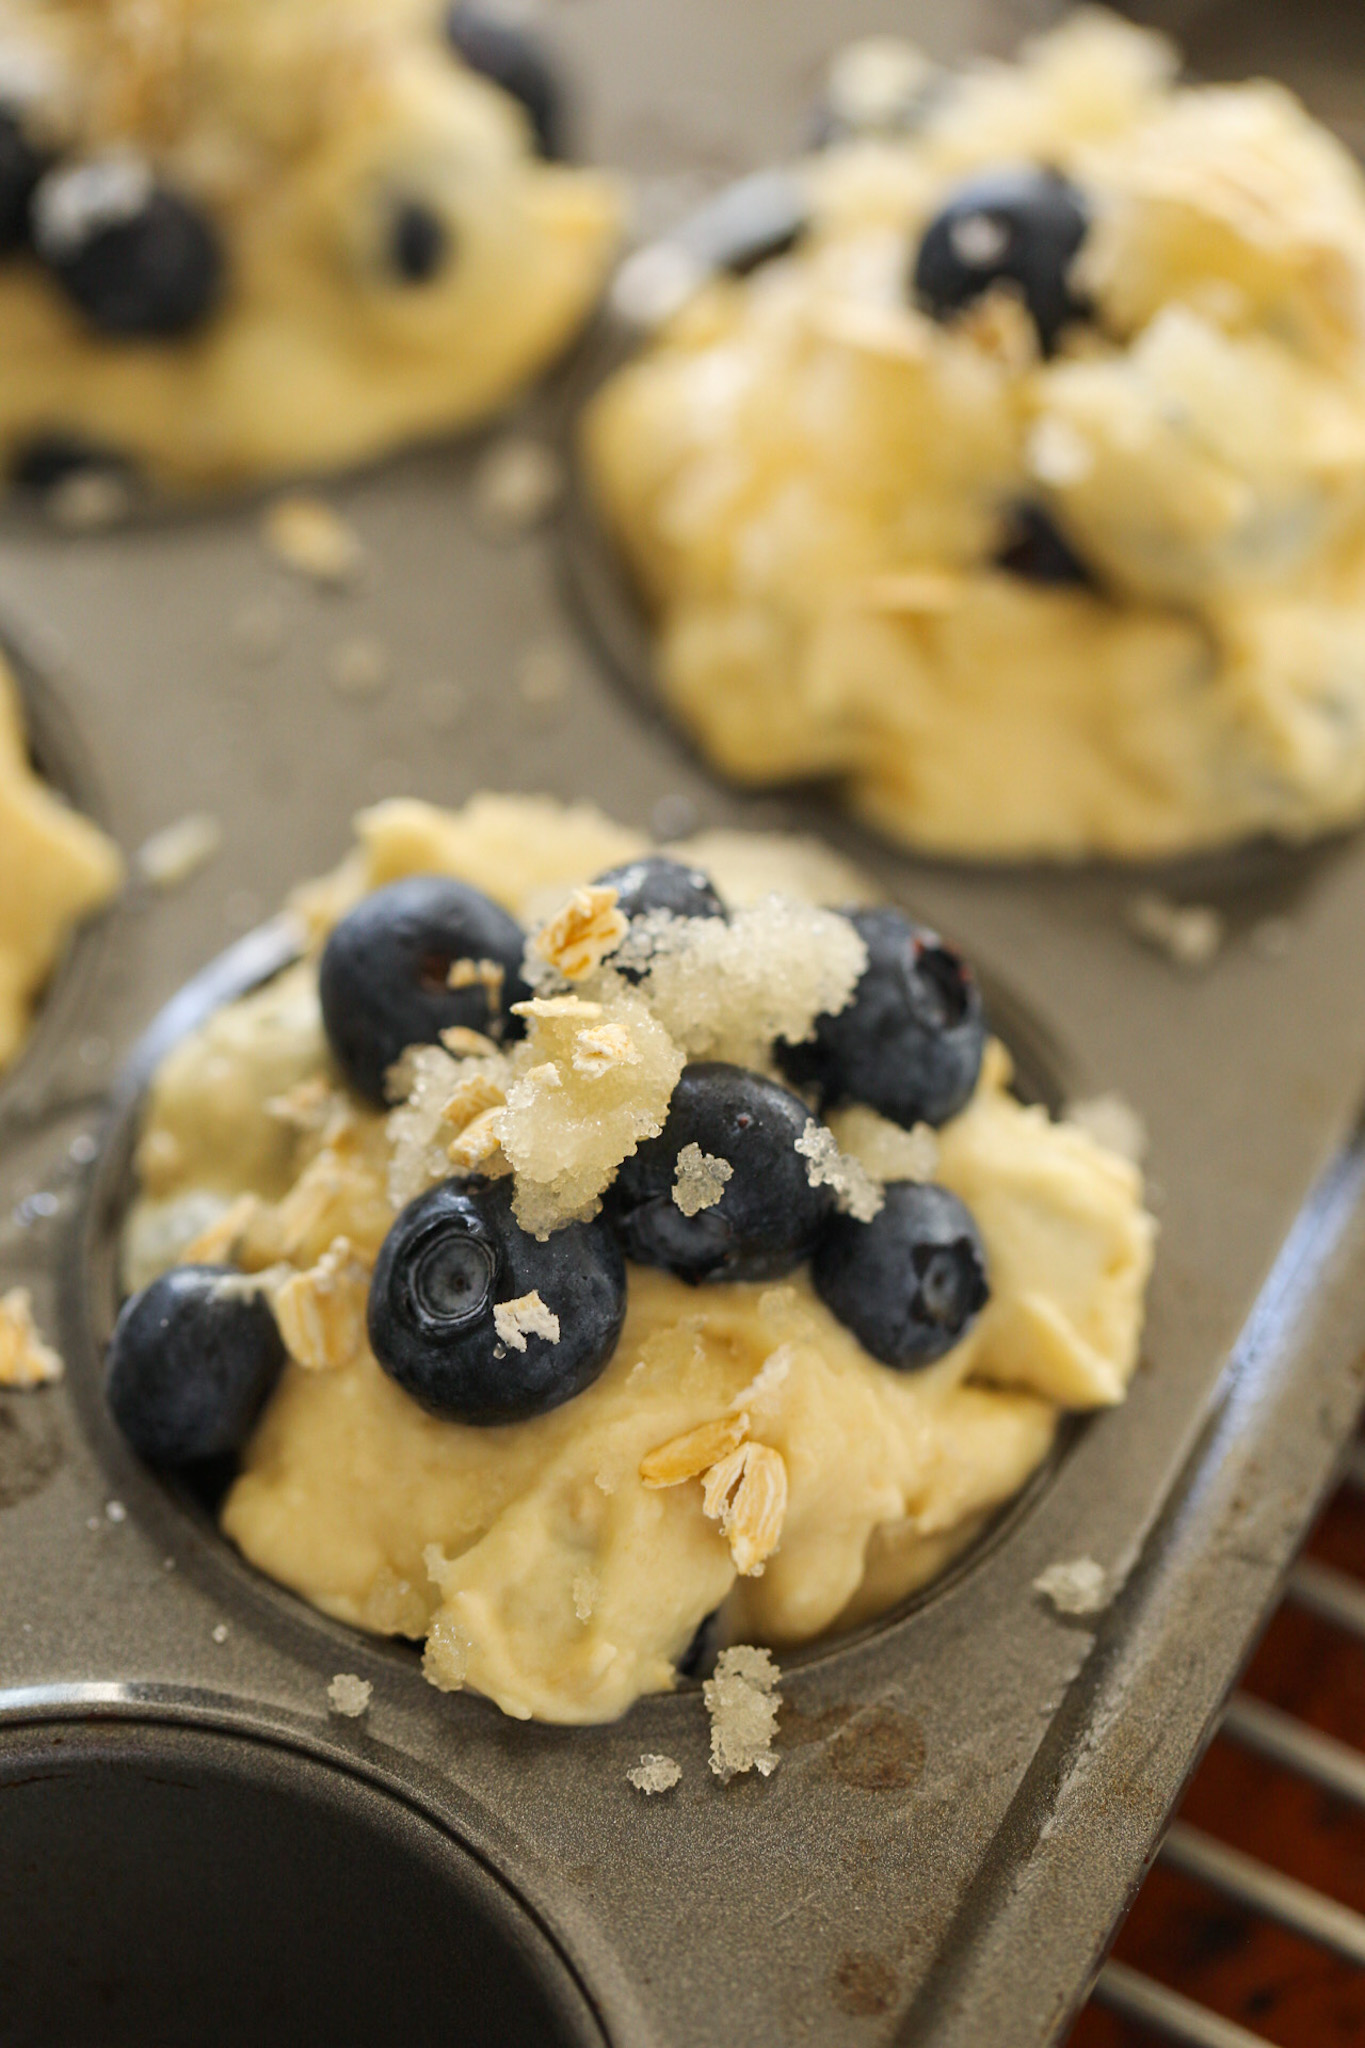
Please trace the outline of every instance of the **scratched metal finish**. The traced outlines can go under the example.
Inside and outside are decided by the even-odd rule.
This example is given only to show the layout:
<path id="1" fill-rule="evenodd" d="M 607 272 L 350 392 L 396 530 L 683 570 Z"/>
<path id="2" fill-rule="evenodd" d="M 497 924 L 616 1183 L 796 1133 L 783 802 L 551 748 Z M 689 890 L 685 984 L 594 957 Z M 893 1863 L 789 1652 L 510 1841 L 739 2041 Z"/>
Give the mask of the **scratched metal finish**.
<path id="1" fill-rule="evenodd" d="M 189 1787 L 241 1783 L 244 1817 L 260 1786 L 309 1813 L 309 1854 L 353 1840 L 374 1886 L 412 1855 L 505 1950 L 508 2007 L 543 1997 L 545 2038 L 629 2048 L 711 2048 L 715 2041 L 1034 2046 L 1065 2028 L 1328 1476 L 1358 1408 L 1365 1332 L 1365 1169 L 1353 1134 L 1365 1076 L 1365 846 L 1357 839 L 1204 865 L 1196 886 L 1228 914 L 1230 941 L 1207 974 L 1185 978 L 1126 935 L 1124 874 L 980 874 L 888 853 L 812 799 L 746 798 L 717 785 L 607 664 L 568 598 L 566 536 L 555 528 L 499 546 L 482 536 L 470 494 L 482 443 L 407 457 L 328 493 L 368 544 L 370 569 L 353 591 L 320 593 L 270 565 L 253 503 L 72 540 L 13 513 L 0 529 L 0 621 L 21 661 L 41 758 L 129 847 L 189 810 L 215 812 L 226 834 L 218 859 L 176 891 L 137 891 L 73 950 L 26 1057 L 0 1088 L 0 1285 L 26 1284 L 69 1361 L 61 1390 L 0 1398 L 0 1838 L 41 1857 L 43 1786 L 82 1787 L 92 1844 L 120 1826 L 119 1771 Z M 964 943 L 1001 988 L 1000 1014 L 1047 1088 L 1122 1091 L 1146 1117 L 1163 1231 L 1143 1366 L 1127 1406 L 1078 1430 L 1055 1470 L 948 1581 L 906 1615 L 790 1664 L 776 1776 L 721 1787 L 706 1770 L 706 1721 L 696 1691 L 644 1702 L 613 1728 L 564 1730 L 508 1723 L 482 1701 L 427 1689 L 412 1655 L 333 1625 L 245 1569 L 195 1502 L 157 1483 L 124 1453 L 98 1402 L 98 1350 L 113 1309 L 111 1259 L 139 1075 L 127 1062 L 161 1007 L 229 946 L 239 945 L 160 1027 L 165 1032 L 278 958 L 263 923 L 291 881 L 335 860 L 359 804 L 402 791 L 454 803 L 482 785 L 589 796 L 624 820 L 803 826 L 827 834 Z M 691 0 L 568 0 L 550 19 L 578 88 L 581 129 L 596 154 L 649 176 L 650 228 L 797 143 L 823 55 L 857 29 L 910 25 L 936 51 L 1009 46 L 1048 6 L 871 5 L 869 0 Z M 53 2039 L 26 2024 L 46 1923 L 0 1910 L 0 2041 Z M 1125 1583 L 1103 1616 L 1063 1621 L 1029 1590 L 1048 1563 L 1092 1554 Z M 1238 10 L 1267 46 L 1229 39 L 1227 7 L 1184 9 L 1212 70 L 1273 63 L 1274 9 Z M 362 636 L 382 642 L 393 672 L 377 696 L 344 697 L 330 679 L 339 651 Z M 652 1749 L 678 1757 L 683 1783 L 648 1803 L 626 1784 L 626 1768 Z M 339 1670 L 373 1679 L 374 1705 L 358 1724 L 328 1716 L 325 1687 Z M 241 621 L 265 599 L 280 609 L 281 645 L 270 659 L 245 658 Z M 1309 63 L 1301 82 L 1344 127 L 1356 108 L 1338 70 Z M 561 429 L 564 377 L 526 410 L 537 432 Z M 226 1797 L 211 1807 L 237 1860 L 249 1835 Z M 1288 951 L 1269 959 L 1255 934 L 1268 915 L 1288 919 Z M 1307 51 L 1326 10 L 1295 10 Z M 499 2039 L 495 1999 L 474 2038 Z"/>

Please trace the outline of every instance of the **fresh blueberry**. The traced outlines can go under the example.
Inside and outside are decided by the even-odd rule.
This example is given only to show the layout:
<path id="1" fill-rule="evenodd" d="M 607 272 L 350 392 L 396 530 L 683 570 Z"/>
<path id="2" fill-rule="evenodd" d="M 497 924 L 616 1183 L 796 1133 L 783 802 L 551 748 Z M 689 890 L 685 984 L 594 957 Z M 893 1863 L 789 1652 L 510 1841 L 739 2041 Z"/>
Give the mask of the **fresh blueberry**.
<path id="1" fill-rule="evenodd" d="M 633 923 L 657 911 L 678 919 L 726 919 L 726 909 L 708 876 L 700 870 L 662 855 L 646 855 L 595 877 L 597 886 L 612 886 L 617 892 L 617 909 Z M 644 970 L 630 965 L 621 965 L 619 971 L 629 980 L 638 983 Z"/>
<path id="2" fill-rule="evenodd" d="M 664 1129 L 624 1161 L 606 1198 L 607 1211 L 628 1257 L 640 1264 L 666 1268 L 688 1282 L 769 1280 L 789 1273 L 808 1257 L 833 1204 L 828 1189 L 811 1187 L 806 1158 L 794 1149 L 811 1116 L 805 1104 L 780 1085 L 746 1069 L 719 1062 L 699 1062 L 685 1068 L 673 1095 Z M 689 1145 L 732 1169 L 717 1200 L 688 1216 L 675 1199 L 680 1155 Z"/>
<path id="3" fill-rule="evenodd" d="M 137 160 L 117 158 L 55 169 L 39 182 L 30 212 L 36 251 L 55 279 L 98 332 L 118 338 L 175 338 L 200 328 L 217 308 L 224 284 L 224 260 L 217 232 L 196 206 L 179 193 L 156 183 L 149 168 Z"/>
<path id="4" fill-rule="evenodd" d="M 445 221 L 426 202 L 409 198 L 397 203 L 391 221 L 388 253 L 391 270 L 406 284 L 425 284 L 437 275 L 447 261 L 450 248 L 450 235 Z"/>
<path id="5" fill-rule="evenodd" d="M 518 1021 L 510 1016 L 510 1006 L 530 996 L 520 974 L 525 939 L 514 920 L 481 892 L 451 877 L 422 875 L 402 879 L 364 897 L 335 927 L 323 951 L 318 976 L 323 1021 L 331 1051 L 349 1082 L 368 1101 L 383 1106 L 387 1073 L 409 1045 L 437 1043 L 443 1030 L 462 1025 L 498 1039 L 519 1034 Z M 469 979 L 459 988 L 448 985 L 452 967 L 469 961 Z M 503 979 L 480 979 L 477 970 L 486 961 Z"/>
<path id="6" fill-rule="evenodd" d="M 19 114 L 13 108 L 0 107 L 0 255 L 8 254 L 27 243 L 29 233 L 29 207 L 35 188 L 49 166 L 50 158 L 38 150 L 25 133 Z"/>
<path id="7" fill-rule="evenodd" d="M 916 301 L 937 320 L 947 320 L 974 302 L 994 285 L 1005 283 L 1019 289 L 1033 318 L 1044 354 L 1052 354 L 1061 330 L 1088 310 L 1071 288 L 1068 274 L 1090 223 L 1085 201 L 1078 190 L 1054 171 L 1029 168 L 989 172 L 961 187 L 925 231 L 915 260 L 913 280 Z"/>
<path id="8" fill-rule="evenodd" d="M 812 1261 L 812 1281 L 822 1300 L 874 1358 L 901 1371 L 926 1366 L 954 1347 L 989 1297 L 984 1248 L 971 1213 L 956 1196 L 940 1186 L 904 1181 L 887 1184 L 883 1208 L 870 1224 L 836 1216 L 823 1236 Z"/>
<path id="9" fill-rule="evenodd" d="M 20 489 L 45 493 L 77 476 L 100 475 L 132 487 L 133 469 L 126 459 L 78 435 L 54 431 L 38 434 L 18 447 L 10 460 L 9 480 Z"/>
<path id="10" fill-rule="evenodd" d="M 579 1394 L 601 1374 L 616 1346 L 626 1307 L 626 1276 L 621 1251 L 604 1223 L 570 1224 L 541 1242 L 519 1229 L 511 1210 L 511 1181 L 446 1181 L 411 1203 L 400 1215 L 382 1246 L 370 1290 L 368 1323 L 371 1346 L 382 1368 L 430 1413 L 479 1427 L 507 1423 L 548 1412 Z M 498 1331 L 495 1308 L 534 1293 L 558 1323 L 558 1337 L 523 1328 L 523 1348 Z"/>
<path id="11" fill-rule="evenodd" d="M 526 30 L 484 11 L 467 0 L 456 0 L 445 16 L 446 35 L 453 48 L 469 67 L 492 81 L 521 103 L 530 119 L 540 154 L 550 160 L 564 157 L 564 109 L 561 85 L 542 46 Z"/>
<path id="12" fill-rule="evenodd" d="M 675 1666 L 680 1677 L 691 1679 L 700 1679 L 711 1675 L 722 1644 L 721 1616 L 719 1608 L 703 1617 Z"/>
<path id="13" fill-rule="evenodd" d="M 985 1025 L 979 989 L 968 965 L 932 931 L 916 925 L 897 909 L 875 908 L 846 913 L 867 946 L 868 964 L 846 1009 L 817 1019 L 814 1038 L 797 1045 L 778 1044 L 775 1055 L 789 1080 L 816 1089 L 822 1107 L 849 1101 L 863 1102 L 906 1129 L 921 1121 L 938 1126 L 963 1107 L 975 1088 L 984 1048 Z"/>
<path id="14" fill-rule="evenodd" d="M 221 1266 L 185 1265 L 170 1270 L 125 1302 L 113 1332 L 106 1361 L 105 1393 L 114 1420 L 135 1451 L 152 1465 L 181 1466 L 237 1451 L 244 1443 L 283 1366 L 286 1354 L 272 1313 L 263 1296 L 228 1284 L 240 1278 Z"/>
<path id="15" fill-rule="evenodd" d="M 1036 504 L 1022 503 L 1011 509 L 1006 542 L 996 557 L 997 565 L 1022 579 L 1046 585 L 1067 586 L 1090 586 L 1094 579 L 1046 512 Z"/>

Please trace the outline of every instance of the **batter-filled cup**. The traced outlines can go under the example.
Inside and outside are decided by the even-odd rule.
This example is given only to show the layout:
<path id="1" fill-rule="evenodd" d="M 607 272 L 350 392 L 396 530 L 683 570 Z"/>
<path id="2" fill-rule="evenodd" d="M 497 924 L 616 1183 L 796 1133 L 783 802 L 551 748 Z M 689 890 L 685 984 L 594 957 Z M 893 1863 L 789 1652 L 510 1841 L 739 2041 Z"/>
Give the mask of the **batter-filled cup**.
<path id="1" fill-rule="evenodd" d="M 583 425 L 589 493 L 651 612 L 659 688 L 713 762 L 745 783 L 834 775 L 862 816 L 906 845 L 966 858 L 1159 857 L 1270 833 L 1298 841 L 1365 813 L 1365 182 L 1352 156 L 1275 83 L 1188 87 L 1165 40 L 1087 8 L 1004 63 L 943 74 L 904 45 L 856 48 L 835 71 L 828 145 L 794 170 L 805 225 L 790 248 L 702 284 L 598 394 Z"/>
<path id="2" fill-rule="evenodd" d="M 482 795 L 456 813 L 396 800 L 361 815 L 356 850 L 333 875 L 295 893 L 303 956 L 275 979 L 218 1011 L 168 1053 L 150 1084 L 122 1247 L 127 1301 L 110 1347 L 108 1399 L 135 1448 L 163 1467 L 236 1457 L 221 1527 L 252 1563 L 332 1616 L 373 1631 L 426 1640 L 426 1673 L 440 1688 L 476 1688 L 513 1716 L 593 1723 L 674 1682 L 707 1640 L 792 1646 L 879 1615 L 938 1572 L 1046 1459 L 1064 1415 L 1122 1402 L 1137 1355 L 1153 1232 L 1134 1163 L 1012 1093 L 1010 1055 L 989 1033 L 973 973 L 943 940 L 882 903 L 848 864 L 807 841 L 717 832 L 662 853 L 587 807 Z"/>

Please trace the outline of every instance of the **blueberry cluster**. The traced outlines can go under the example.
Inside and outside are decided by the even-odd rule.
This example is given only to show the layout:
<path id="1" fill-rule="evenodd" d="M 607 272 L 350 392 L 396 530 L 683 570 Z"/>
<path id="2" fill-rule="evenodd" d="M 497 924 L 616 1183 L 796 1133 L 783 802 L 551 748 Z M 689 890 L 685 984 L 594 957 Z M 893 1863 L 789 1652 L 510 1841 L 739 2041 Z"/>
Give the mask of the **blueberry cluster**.
<path id="1" fill-rule="evenodd" d="M 26 253 L 35 258 L 96 333 L 114 339 L 168 340 L 194 334 L 214 315 L 226 290 L 227 266 L 221 238 L 213 223 L 190 197 L 161 178 L 147 160 L 129 150 L 94 158 L 59 153 L 40 135 L 21 106 L 0 104 L 0 257 Z M 523 103 L 541 155 L 561 154 L 563 106 L 555 74 L 534 37 L 459 0 L 443 17 L 445 37 L 462 61 Z M 389 266 L 400 283 L 424 284 L 444 266 L 449 254 L 450 235 L 440 215 L 417 197 L 396 200 L 388 243 Z"/>
<path id="2" fill-rule="evenodd" d="M 845 1009 L 817 1019 L 809 1041 L 773 1048 L 780 1069 L 802 1094 L 759 1072 L 713 1060 L 688 1064 L 675 1087 L 663 1130 L 624 1160 L 595 1220 L 563 1226 L 541 1242 L 517 1225 L 507 1179 L 450 1178 L 417 1198 L 398 1216 L 380 1252 L 367 1302 L 369 1339 L 378 1364 L 430 1413 L 484 1426 L 543 1414 L 574 1397 L 601 1373 L 615 1349 L 626 1308 L 626 1260 L 663 1269 L 692 1284 L 776 1280 L 808 1262 L 818 1294 L 875 1358 L 901 1372 L 923 1367 L 953 1347 L 988 1298 L 984 1250 L 970 1212 L 945 1188 L 908 1180 L 891 1183 L 872 1222 L 839 1214 L 831 1187 L 815 1184 L 799 1144 L 816 1107 L 863 1102 L 902 1126 L 943 1123 L 965 1105 L 977 1082 L 986 1031 L 978 987 L 961 957 L 895 909 L 848 911 L 867 949 L 867 965 Z M 335 1062 L 351 1087 L 372 1105 L 385 1103 L 385 1075 L 408 1046 L 434 1043 L 453 1025 L 505 1042 L 517 1032 L 525 933 L 479 891 L 449 877 L 416 876 L 373 892 L 335 926 L 321 957 L 319 983 L 323 1022 Z M 242 1442 L 284 1361 L 271 1316 L 259 1297 L 215 1267 L 176 1268 L 126 1303 L 110 1345 L 107 1392 L 117 1421 L 137 1449 L 155 1463 L 176 1464 L 219 1453 Z M 659 855 L 604 874 L 630 924 L 664 911 L 674 919 L 724 919 L 728 913 L 706 874 Z M 690 1213 L 675 1200 L 685 1153 L 719 1166 L 719 1191 Z M 508 1306 L 536 1302 L 530 1319 L 508 1324 Z M 476 961 L 478 978 L 450 974 L 455 963 Z"/>

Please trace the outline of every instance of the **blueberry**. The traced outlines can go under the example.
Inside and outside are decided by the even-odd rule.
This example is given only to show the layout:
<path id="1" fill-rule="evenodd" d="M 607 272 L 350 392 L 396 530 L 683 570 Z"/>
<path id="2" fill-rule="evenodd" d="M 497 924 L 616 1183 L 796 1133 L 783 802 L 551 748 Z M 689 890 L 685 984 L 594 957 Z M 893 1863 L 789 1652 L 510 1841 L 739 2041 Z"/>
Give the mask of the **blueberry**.
<path id="1" fill-rule="evenodd" d="M 676 1669 L 680 1677 L 696 1680 L 710 1676 L 722 1645 L 721 1611 L 717 1609 L 703 1617 L 676 1663 Z"/>
<path id="2" fill-rule="evenodd" d="M 997 565 L 1024 579 L 1047 585 L 1089 586 L 1094 582 L 1090 572 L 1075 554 L 1048 514 L 1038 505 L 1023 503 L 1011 509 L 1006 542 L 996 557 Z"/>
<path id="3" fill-rule="evenodd" d="M 701 870 L 663 855 L 646 855 L 596 876 L 596 886 L 611 886 L 617 890 L 617 908 L 631 920 L 660 910 L 682 919 L 725 918 L 726 910 L 709 877 Z"/>
<path id="4" fill-rule="evenodd" d="M 222 1286 L 236 1277 L 223 1267 L 185 1264 L 164 1274 L 124 1303 L 111 1339 L 106 1362 L 105 1393 L 113 1418 L 135 1451 L 152 1465 L 179 1466 L 239 1451 L 285 1364 L 285 1352 L 275 1321 L 264 1296 Z"/>
<path id="5" fill-rule="evenodd" d="M 400 1215 L 382 1246 L 370 1290 L 368 1323 L 371 1346 L 382 1368 L 430 1413 L 481 1427 L 511 1422 L 548 1412 L 579 1394 L 601 1374 L 616 1346 L 626 1307 L 626 1274 L 620 1250 L 604 1223 L 573 1224 L 556 1231 L 543 1244 L 520 1229 L 512 1214 L 510 1180 L 445 1181 L 409 1205 Z M 559 1324 L 558 1340 L 526 1330 L 523 1351 L 499 1335 L 493 1310 L 534 1292 Z"/>
<path id="6" fill-rule="evenodd" d="M 699 1062 L 686 1067 L 675 1089 L 663 1131 L 624 1161 L 606 1198 L 607 1212 L 629 1258 L 643 1265 L 664 1267 L 688 1282 L 769 1280 L 789 1273 L 808 1257 L 833 1204 L 828 1189 L 810 1186 L 807 1160 L 794 1149 L 810 1117 L 805 1104 L 780 1085 L 748 1070 L 720 1062 Z M 718 1200 L 688 1216 L 673 1199 L 680 1153 L 690 1145 L 731 1167 Z"/>
<path id="7" fill-rule="evenodd" d="M 1068 273 L 1089 225 L 1086 203 L 1076 188 L 1054 171 L 1030 168 L 990 172 L 962 186 L 926 229 L 915 260 L 913 279 L 916 301 L 937 320 L 944 320 L 966 308 L 997 283 L 1012 284 L 1022 292 L 1045 354 L 1052 354 L 1062 328 L 1086 314 L 1086 305 L 1072 292 Z"/>
<path id="8" fill-rule="evenodd" d="M 520 974 L 525 935 L 511 917 L 482 893 L 452 877 L 421 875 L 404 878 L 368 895 L 335 926 L 319 962 L 319 992 L 324 1026 L 334 1057 L 356 1092 L 378 1106 L 385 1104 L 385 1076 L 409 1045 L 436 1043 L 444 1029 L 461 1025 L 497 1038 L 517 1035 L 520 1026 L 509 1014 L 511 1005 L 530 996 Z M 450 970 L 460 961 L 489 962 L 504 975 L 500 990 L 475 977 L 459 988 L 449 987 Z"/>
<path id="9" fill-rule="evenodd" d="M 18 447 L 12 457 L 9 468 L 9 480 L 19 488 L 42 493 L 52 490 L 76 476 L 99 474 L 132 486 L 133 476 L 131 465 L 123 458 L 81 436 L 54 430 L 38 434 Z"/>
<path id="10" fill-rule="evenodd" d="M 903 1180 L 886 1185 L 884 1207 L 870 1224 L 836 1216 L 823 1236 L 812 1263 L 812 1281 L 822 1300 L 873 1357 L 898 1370 L 916 1370 L 941 1357 L 956 1344 L 989 1297 L 984 1248 L 970 1212 L 958 1198 L 942 1187 Z"/>
<path id="11" fill-rule="evenodd" d="M 727 911 L 709 878 L 700 870 L 662 855 L 646 855 L 596 876 L 596 885 L 616 888 L 618 908 L 632 923 L 654 912 L 665 912 L 678 919 L 726 919 Z M 624 964 L 619 970 L 628 981 L 639 982 L 643 970 Z"/>
<path id="12" fill-rule="evenodd" d="M 529 117 L 540 155 L 551 160 L 564 157 L 564 99 L 556 73 L 540 43 L 523 29 L 490 14 L 464 0 L 456 0 L 445 15 L 445 32 L 452 47 L 469 67 L 489 79 L 522 104 Z"/>
<path id="13" fill-rule="evenodd" d="M 427 283 L 440 272 L 447 260 L 450 249 L 450 236 L 445 220 L 423 201 L 409 198 L 401 201 L 395 207 L 390 225 L 388 255 L 391 269 L 404 283 L 417 284 Z"/>
<path id="14" fill-rule="evenodd" d="M 40 182 L 33 197 L 32 220 L 36 251 L 56 280 L 99 333 L 119 338 L 175 338 L 200 328 L 217 308 L 224 284 L 224 260 L 216 230 L 184 195 L 156 183 L 149 168 L 136 159 L 114 159 L 55 169 Z"/>
<path id="15" fill-rule="evenodd" d="M 794 1046 L 778 1043 L 775 1053 L 789 1080 L 816 1089 L 822 1107 L 849 1101 L 863 1102 L 906 1129 L 921 1121 L 938 1126 L 963 1107 L 975 1088 L 984 1048 L 985 1026 L 979 989 L 968 965 L 932 931 L 918 926 L 897 909 L 877 908 L 846 913 L 868 948 L 868 964 L 845 1010 L 816 1019 L 814 1039 Z"/>
<path id="16" fill-rule="evenodd" d="M 49 166 L 50 158 L 39 151 L 25 134 L 19 114 L 12 108 L 0 107 L 0 255 L 10 253 L 27 243 L 29 232 L 29 207 L 35 188 Z"/>

